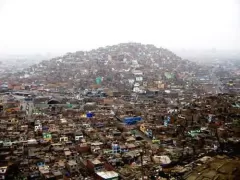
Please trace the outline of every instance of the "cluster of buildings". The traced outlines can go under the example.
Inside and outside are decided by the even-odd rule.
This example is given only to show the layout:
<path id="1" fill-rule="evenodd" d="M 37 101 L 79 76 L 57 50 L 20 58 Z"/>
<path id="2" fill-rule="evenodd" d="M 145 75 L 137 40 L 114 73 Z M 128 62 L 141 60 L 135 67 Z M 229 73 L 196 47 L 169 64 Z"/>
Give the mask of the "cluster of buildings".
<path id="1" fill-rule="evenodd" d="M 206 178 L 218 176 L 218 170 L 229 171 L 225 162 L 231 163 L 225 156 L 214 157 L 219 154 L 234 157 L 234 164 L 239 151 L 240 127 L 239 115 L 240 109 L 240 96 L 236 93 L 230 93 L 224 89 L 224 83 L 219 77 L 219 69 L 200 66 L 186 60 L 182 60 L 168 50 L 150 45 L 143 45 L 135 43 L 127 43 L 85 52 L 69 53 L 62 57 L 55 58 L 50 61 L 44 61 L 21 72 L 2 78 L 0 100 L 0 179 L 76 179 L 111 180 L 124 179 L 195 179 L 205 174 Z M 217 167 L 215 160 L 222 163 L 222 168 Z M 203 170 L 210 164 L 212 171 Z"/>
<path id="2" fill-rule="evenodd" d="M 82 95 L 80 100 L 70 96 L 62 98 L 48 94 L 39 96 L 29 91 L 2 93 L 1 98 L 1 132 L 0 147 L 1 165 L 0 178 L 5 179 L 15 175 L 32 179 L 105 179 L 137 179 L 141 178 L 150 179 L 156 179 L 160 177 L 180 177 L 197 166 L 194 162 L 205 156 L 213 155 L 219 153 L 232 154 L 236 153 L 239 147 L 239 96 L 224 94 L 216 96 L 202 96 L 186 93 L 180 95 L 157 91 L 150 91 L 143 95 L 132 93 L 128 94 L 123 92 L 111 93 L 107 90 L 105 96 L 92 96 Z"/>
<path id="3" fill-rule="evenodd" d="M 127 90 L 142 94 L 148 90 L 146 89 L 155 87 L 159 89 L 164 89 L 171 85 L 173 80 L 177 85 L 182 86 L 191 78 L 193 73 L 200 67 L 192 62 L 182 59 L 166 49 L 156 47 L 152 45 L 145 45 L 137 43 L 127 43 L 122 44 L 101 48 L 87 52 L 81 51 L 73 53 L 69 53 L 63 56 L 54 58 L 48 61 L 43 61 L 20 72 L 9 74 L 4 78 L 4 75 L 1 80 L 3 83 L 5 79 L 9 84 L 9 88 L 15 89 L 19 89 L 22 84 L 31 85 L 33 89 L 72 93 L 87 88 L 96 88 L 96 86 L 101 86 L 123 91 Z"/>

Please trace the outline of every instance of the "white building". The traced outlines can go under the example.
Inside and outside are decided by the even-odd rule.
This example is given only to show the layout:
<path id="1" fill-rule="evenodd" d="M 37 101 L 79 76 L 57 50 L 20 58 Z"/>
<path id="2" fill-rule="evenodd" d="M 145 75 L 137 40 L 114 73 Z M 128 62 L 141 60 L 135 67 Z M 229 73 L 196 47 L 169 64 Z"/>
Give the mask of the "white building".
<path id="1" fill-rule="evenodd" d="M 137 78 L 136 76 L 136 81 L 143 81 L 143 77 L 142 76 L 138 76 Z"/>
<path id="2" fill-rule="evenodd" d="M 3 166 L 1 167 L 0 168 L 0 180 L 4 180 L 5 178 L 5 177 L 7 170 L 8 167 L 7 166 Z"/>
<path id="3" fill-rule="evenodd" d="M 71 172 L 69 173 L 78 172 L 79 168 L 77 162 L 73 160 L 71 160 L 67 162 L 66 165 L 67 169 Z"/>
<path id="4" fill-rule="evenodd" d="M 143 75 L 143 72 L 139 70 L 133 70 L 132 72 L 135 76 L 139 75 L 139 76 Z"/>
<path id="5" fill-rule="evenodd" d="M 101 172 L 97 172 L 97 175 L 101 178 L 105 180 L 118 180 L 119 178 L 118 172 L 117 174 L 115 171 L 99 171 Z"/>

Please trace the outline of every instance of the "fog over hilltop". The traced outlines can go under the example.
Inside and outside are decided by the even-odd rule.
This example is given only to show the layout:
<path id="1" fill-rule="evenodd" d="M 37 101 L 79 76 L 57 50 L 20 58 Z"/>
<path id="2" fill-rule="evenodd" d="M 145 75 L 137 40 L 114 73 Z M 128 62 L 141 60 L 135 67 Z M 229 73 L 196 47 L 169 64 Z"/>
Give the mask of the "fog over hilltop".
<path id="1" fill-rule="evenodd" d="M 123 42 L 140 42 L 144 44 L 152 44 L 172 50 L 174 48 L 179 49 L 183 48 L 188 49 L 212 49 L 210 48 L 233 50 L 240 47 L 240 38 L 239 34 L 240 28 L 240 5 L 238 0 L 228 0 L 224 1 L 214 0 L 153 0 L 150 2 L 146 0 L 123 0 L 119 1 L 105 0 L 101 1 L 97 0 L 79 1 L 81 0 L 43 0 L 39 1 L 25 0 L 5 0 L 6 3 L 0 4 L 0 20 L 1 24 L 0 35 L 0 53 L 20 54 L 35 53 L 47 53 L 72 52 L 80 50 L 87 51 L 100 47 L 116 44 Z"/>
<path id="2" fill-rule="evenodd" d="M 173 53 L 174 52 L 183 58 L 200 63 L 211 63 L 217 61 L 222 62 L 232 60 L 239 60 L 240 62 L 240 50 L 218 50 L 214 48 L 210 49 L 173 49 Z"/>

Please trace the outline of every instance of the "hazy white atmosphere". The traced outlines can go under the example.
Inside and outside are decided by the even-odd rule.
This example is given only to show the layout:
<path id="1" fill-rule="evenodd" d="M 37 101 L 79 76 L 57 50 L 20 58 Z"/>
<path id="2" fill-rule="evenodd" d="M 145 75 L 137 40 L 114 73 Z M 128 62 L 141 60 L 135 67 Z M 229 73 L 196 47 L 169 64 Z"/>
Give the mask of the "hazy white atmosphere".
<path id="1" fill-rule="evenodd" d="M 240 42 L 240 0 L 0 0 L 0 179 L 13 180 L 41 179 L 56 180 L 64 179 L 79 180 L 156 180 L 162 179 L 181 180 L 214 179 L 231 180 L 240 179 Z"/>
<path id="2" fill-rule="evenodd" d="M 215 48 L 219 50 L 235 50 L 240 49 L 240 1 L 236 0 L 136 0 L 0 0 L 0 54 L 12 54 L 53 53 L 64 53 L 68 51 L 87 50 L 103 46 L 115 44 L 123 42 L 135 42 L 148 43 L 172 49 L 210 49 Z"/>

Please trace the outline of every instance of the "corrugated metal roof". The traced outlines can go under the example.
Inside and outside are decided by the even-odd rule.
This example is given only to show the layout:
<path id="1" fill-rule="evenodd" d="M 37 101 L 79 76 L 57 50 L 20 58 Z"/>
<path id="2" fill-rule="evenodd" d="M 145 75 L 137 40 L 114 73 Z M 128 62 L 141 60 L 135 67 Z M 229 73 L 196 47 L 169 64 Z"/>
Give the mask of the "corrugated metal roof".
<path id="1" fill-rule="evenodd" d="M 97 172 L 97 175 L 105 179 L 110 179 L 111 178 L 118 177 L 118 173 L 117 173 L 114 171 L 100 171 L 102 172 Z"/>

